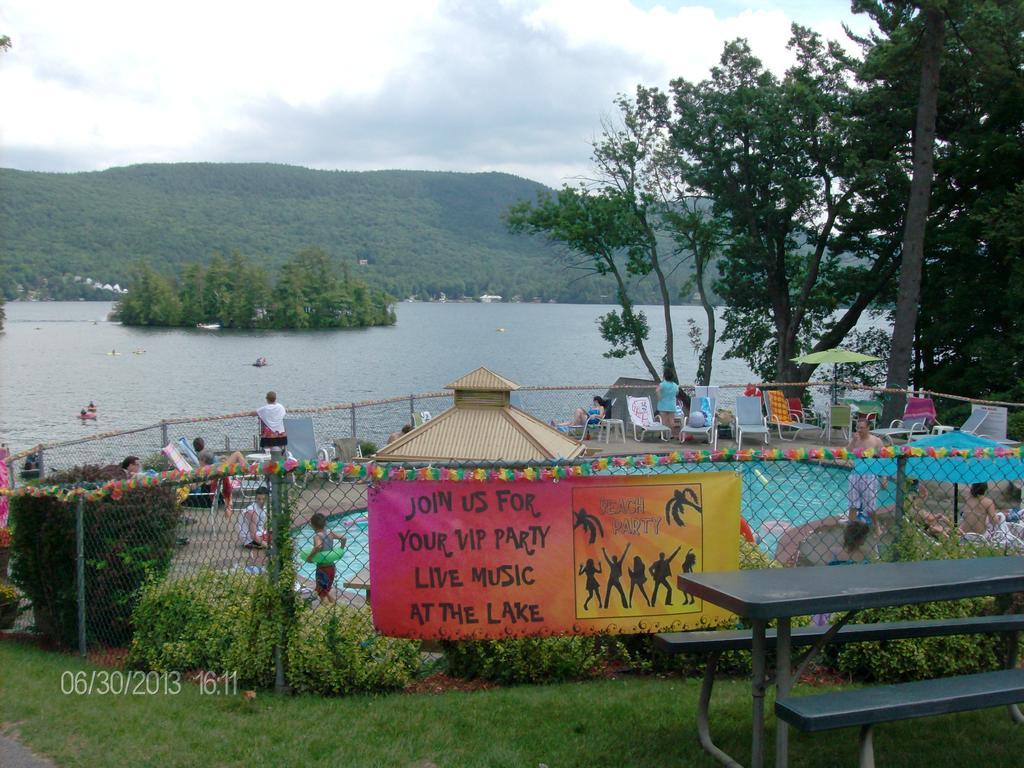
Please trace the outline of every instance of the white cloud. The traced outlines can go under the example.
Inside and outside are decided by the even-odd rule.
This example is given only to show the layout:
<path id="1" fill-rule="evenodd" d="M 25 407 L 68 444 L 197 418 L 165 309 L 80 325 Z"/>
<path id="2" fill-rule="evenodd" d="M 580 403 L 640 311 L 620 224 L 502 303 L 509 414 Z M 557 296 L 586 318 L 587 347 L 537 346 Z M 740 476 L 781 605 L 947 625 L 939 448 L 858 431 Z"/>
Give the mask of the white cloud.
<path id="1" fill-rule="evenodd" d="M 630 91 L 638 83 L 664 86 L 671 77 L 703 78 L 718 58 L 724 41 L 743 35 L 766 64 L 780 73 L 791 60 L 785 48 L 792 11 L 765 0 L 755 9 L 728 12 L 707 4 L 641 8 L 625 0 L 463 0 L 379 0 L 372 4 L 310 1 L 288 5 L 232 0 L 184 0 L 164 5 L 113 0 L 10 0 L 0 12 L 0 32 L 11 36 L 15 47 L 0 58 L 0 87 L 6 103 L 0 123 L 0 164 L 39 170 L 83 170 L 144 161 L 268 161 L 347 169 L 399 167 L 464 170 L 508 170 L 552 184 L 586 169 L 590 141 L 616 92 Z M 836 35 L 841 19 L 820 16 L 816 19 L 795 19 Z"/>

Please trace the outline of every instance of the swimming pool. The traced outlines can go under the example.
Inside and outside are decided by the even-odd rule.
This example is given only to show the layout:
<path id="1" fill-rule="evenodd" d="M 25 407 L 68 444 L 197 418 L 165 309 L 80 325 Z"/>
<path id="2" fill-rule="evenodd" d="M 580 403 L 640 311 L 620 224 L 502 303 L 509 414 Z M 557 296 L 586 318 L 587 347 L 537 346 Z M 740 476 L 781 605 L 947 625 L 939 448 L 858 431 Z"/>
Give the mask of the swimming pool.
<path id="1" fill-rule="evenodd" d="M 743 486 L 741 513 L 760 540 L 761 547 L 773 557 L 779 539 L 786 529 L 837 515 L 845 519 L 848 513 L 847 480 L 850 471 L 843 467 L 803 462 L 762 462 L 754 464 L 742 464 L 738 466 L 743 473 Z M 895 483 L 891 482 L 878 490 L 877 505 L 881 507 L 895 503 Z"/>
<path id="2" fill-rule="evenodd" d="M 347 539 L 344 556 L 336 564 L 336 575 L 335 584 L 338 589 L 343 588 L 343 584 L 369 565 L 369 553 L 367 529 L 366 508 L 329 516 L 326 529 L 346 535 Z M 313 528 L 308 524 L 293 530 L 296 562 L 299 576 L 313 583 L 315 576 L 315 565 L 304 561 L 303 552 L 312 547 L 314 532 Z"/>

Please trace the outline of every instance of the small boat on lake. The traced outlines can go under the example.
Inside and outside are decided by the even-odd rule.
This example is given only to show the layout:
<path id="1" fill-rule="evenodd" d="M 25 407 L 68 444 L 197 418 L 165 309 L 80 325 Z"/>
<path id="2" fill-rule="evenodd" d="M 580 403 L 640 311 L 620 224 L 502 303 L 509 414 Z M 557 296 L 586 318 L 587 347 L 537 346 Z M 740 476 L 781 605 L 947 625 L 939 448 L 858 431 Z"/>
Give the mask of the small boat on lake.
<path id="1" fill-rule="evenodd" d="M 255 367 L 266 367 L 269 363 L 265 357 L 258 357 L 252 365 Z"/>
<path id="2" fill-rule="evenodd" d="M 205 324 L 201 323 L 196 325 L 198 329 L 207 330 L 220 330 L 221 326 L 219 323 Z"/>

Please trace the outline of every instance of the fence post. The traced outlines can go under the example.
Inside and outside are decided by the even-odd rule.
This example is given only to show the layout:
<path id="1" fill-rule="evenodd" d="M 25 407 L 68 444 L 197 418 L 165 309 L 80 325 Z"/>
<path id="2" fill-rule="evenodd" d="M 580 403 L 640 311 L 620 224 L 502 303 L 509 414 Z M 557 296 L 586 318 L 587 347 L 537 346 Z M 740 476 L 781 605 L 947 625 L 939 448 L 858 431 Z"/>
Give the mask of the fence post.
<path id="1" fill-rule="evenodd" d="M 281 559 L 281 550 L 279 543 L 283 522 L 282 517 L 282 501 L 283 485 L 281 475 L 275 474 L 270 477 L 270 501 L 271 511 L 269 523 L 270 542 L 269 553 L 269 577 L 272 593 L 276 598 L 280 591 Z M 279 694 L 285 692 L 283 656 L 284 632 L 284 615 L 282 610 L 279 631 L 279 636 L 274 646 L 275 690 Z M 272 462 L 279 463 L 285 459 L 281 448 L 275 447 L 270 450 Z"/>
<path id="2" fill-rule="evenodd" d="M 354 405 L 352 405 L 351 410 L 351 434 L 354 439 L 356 436 L 356 409 Z"/>
<path id="3" fill-rule="evenodd" d="M 162 448 L 169 444 L 168 431 L 168 426 L 166 421 L 162 420 L 160 425 L 161 427 L 161 442 L 160 447 Z"/>
<path id="4" fill-rule="evenodd" d="M 902 530 L 904 519 L 904 507 L 906 495 L 906 464 L 907 458 L 903 455 L 899 455 L 896 460 L 896 478 L 895 501 L 896 527 L 898 531 Z M 899 549 L 895 548 L 895 559 L 899 560 Z"/>
<path id="5" fill-rule="evenodd" d="M 84 500 L 83 496 L 78 496 L 76 503 L 76 576 L 77 598 L 77 622 L 79 654 L 84 657 L 87 655 L 86 638 L 86 603 L 85 574 L 84 537 Z"/>
<path id="6" fill-rule="evenodd" d="M 45 475 L 44 456 L 44 451 L 41 443 L 37 448 L 37 455 L 38 479 L 43 479 Z"/>
<path id="7" fill-rule="evenodd" d="M 410 415 L 409 424 L 415 425 L 415 420 L 414 416 L 415 410 L 415 396 L 411 393 L 409 397 Z"/>

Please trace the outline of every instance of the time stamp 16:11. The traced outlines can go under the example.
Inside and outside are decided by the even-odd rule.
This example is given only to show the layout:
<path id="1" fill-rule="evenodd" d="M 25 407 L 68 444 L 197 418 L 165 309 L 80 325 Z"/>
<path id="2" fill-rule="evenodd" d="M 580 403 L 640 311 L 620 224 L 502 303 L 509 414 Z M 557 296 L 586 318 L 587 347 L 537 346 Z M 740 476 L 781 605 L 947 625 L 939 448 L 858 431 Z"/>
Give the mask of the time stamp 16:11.
<path id="1" fill-rule="evenodd" d="M 65 695 L 100 695 L 115 696 L 176 695 L 182 691 L 182 677 L 180 672 L 146 672 L 134 670 L 93 670 L 89 671 L 65 671 L 60 676 L 60 692 Z M 201 695 L 238 695 L 238 682 L 237 671 L 218 676 L 210 674 L 199 675 L 194 681 Z"/>

